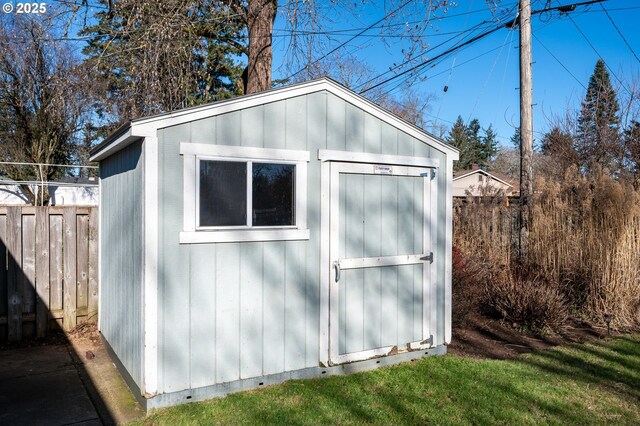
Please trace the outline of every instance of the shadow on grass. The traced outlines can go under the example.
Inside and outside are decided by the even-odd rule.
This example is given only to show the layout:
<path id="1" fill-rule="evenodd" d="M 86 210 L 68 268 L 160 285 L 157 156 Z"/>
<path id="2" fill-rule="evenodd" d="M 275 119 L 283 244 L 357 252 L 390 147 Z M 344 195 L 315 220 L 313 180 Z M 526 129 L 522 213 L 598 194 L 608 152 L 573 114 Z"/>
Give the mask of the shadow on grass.
<path id="1" fill-rule="evenodd" d="M 544 351 L 519 359 L 518 362 L 528 364 L 540 370 L 587 384 L 594 384 L 613 392 L 640 401 L 640 358 L 635 358 L 640 355 L 640 342 L 629 339 L 617 339 L 612 339 L 614 346 L 606 346 L 600 342 L 582 345 L 574 345 L 561 351 L 557 350 Z M 615 355 L 621 349 L 626 352 L 627 356 Z"/>

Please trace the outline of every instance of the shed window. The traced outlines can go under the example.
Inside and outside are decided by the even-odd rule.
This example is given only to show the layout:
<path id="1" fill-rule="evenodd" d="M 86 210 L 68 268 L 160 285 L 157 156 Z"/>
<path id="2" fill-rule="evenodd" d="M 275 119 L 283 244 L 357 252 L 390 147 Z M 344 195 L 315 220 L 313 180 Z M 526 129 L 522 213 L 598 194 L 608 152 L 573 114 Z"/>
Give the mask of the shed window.
<path id="1" fill-rule="evenodd" d="M 309 160 L 309 153 L 305 151 L 182 143 L 179 148 L 184 160 L 184 222 L 180 238 L 180 243 L 293 240 L 308 239 L 309 233 L 306 223 L 307 164 Z"/>
<path id="2" fill-rule="evenodd" d="M 295 164 L 270 163 L 251 161 L 244 162 L 211 160 L 199 160 L 199 197 L 198 201 L 199 227 L 275 227 L 295 225 Z"/>

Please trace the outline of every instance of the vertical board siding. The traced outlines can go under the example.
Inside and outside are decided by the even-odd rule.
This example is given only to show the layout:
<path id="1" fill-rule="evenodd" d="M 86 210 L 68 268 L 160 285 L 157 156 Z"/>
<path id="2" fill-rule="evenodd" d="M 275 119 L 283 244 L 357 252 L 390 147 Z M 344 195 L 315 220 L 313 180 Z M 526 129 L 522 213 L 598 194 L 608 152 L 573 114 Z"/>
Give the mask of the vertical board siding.
<path id="1" fill-rule="evenodd" d="M 143 340 L 142 301 L 143 281 L 142 262 L 143 256 L 143 177 L 142 142 L 137 142 L 132 144 L 101 162 L 100 168 L 101 178 L 101 251 L 102 267 L 100 271 L 101 313 L 101 332 L 138 386 L 142 388 L 142 375 L 141 371 Z"/>
<path id="2" fill-rule="evenodd" d="M 263 316 L 264 332 L 262 345 L 263 369 L 263 374 L 273 374 L 285 371 L 285 358 L 282 350 L 285 346 L 285 338 L 286 322 L 285 318 L 286 276 L 285 270 L 286 260 L 286 242 L 269 243 L 269 247 L 264 253 L 264 260 L 265 270 L 268 274 L 265 278 L 262 291 L 263 303 Z"/>
<path id="3" fill-rule="evenodd" d="M 285 338 L 284 353 L 285 371 L 291 371 L 305 367 L 306 341 L 306 329 L 305 324 L 307 320 L 306 313 L 306 290 L 305 269 L 308 259 L 306 252 L 306 242 L 287 242 L 285 256 L 285 297 Z"/>
<path id="4" fill-rule="evenodd" d="M 317 159 L 318 148 L 383 154 L 431 156 L 429 147 L 339 98 L 325 91 L 250 108 L 159 130 L 159 254 L 158 263 L 159 313 L 159 392 L 168 392 L 317 366 L 320 334 L 320 291 L 327 283 L 319 283 L 320 265 L 320 232 L 320 163 Z M 182 198 L 183 160 L 179 153 L 179 144 L 186 142 L 302 150 L 310 151 L 307 186 L 307 219 L 311 238 L 307 241 L 261 242 L 205 244 L 179 244 L 184 202 Z M 356 316 L 361 325 L 348 340 L 340 342 L 341 353 L 347 348 L 358 350 L 396 343 L 403 338 L 410 340 L 421 332 L 414 324 L 421 302 L 421 265 L 366 271 L 345 271 L 344 280 L 355 283 L 341 309 L 341 317 L 347 310 Z M 416 246 L 423 230 L 417 218 L 421 214 L 422 188 L 408 180 L 372 177 L 370 181 L 354 175 L 351 184 L 360 195 L 355 207 L 362 213 L 370 210 L 372 218 L 364 223 L 341 216 L 341 223 L 352 220 L 340 233 L 355 232 L 344 250 L 361 256 L 407 254 L 424 248 Z M 397 201 L 409 203 L 407 209 L 396 209 Z M 414 224 L 410 229 L 398 226 L 403 221 Z M 409 297 L 400 297 L 401 292 L 409 292 Z M 411 197 L 418 195 L 414 205 Z"/>
<path id="5" fill-rule="evenodd" d="M 195 388 L 215 383 L 216 375 L 216 280 L 215 273 L 217 269 L 217 264 L 216 260 L 218 248 L 197 245 L 191 249 L 190 269 L 193 275 L 202 278 L 197 280 L 190 280 L 192 300 L 191 307 L 189 314 L 192 327 L 190 334 L 190 359 L 191 369 L 199 373 L 191 375 L 190 387 Z"/>
<path id="6" fill-rule="evenodd" d="M 87 287 L 79 289 L 73 276 L 77 269 L 87 270 L 92 268 L 97 270 L 97 251 L 92 254 L 85 251 L 82 255 L 76 256 L 78 245 L 88 244 L 88 234 L 77 235 L 74 230 L 76 221 L 80 221 L 90 226 L 97 226 L 97 207 L 85 207 L 77 208 L 72 206 L 54 207 L 13 206 L 0 208 L 0 293 L 0 341 L 37 337 L 44 337 L 51 328 L 56 327 L 69 331 L 79 323 L 86 321 L 88 317 L 88 307 L 76 305 L 78 294 L 85 300 L 89 297 Z M 70 271 L 64 270 L 67 266 L 63 260 L 63 251 L 67 253 Z M 63 227 L 70 231 L 69 238 L 63 236 Z M 63 304 L 63 295 L 68 297 Z M 97 279 L 95 292 L 97 297 Z M 67 226 L 68 221 L 74 225 Z M 96 320 L 95 316 L 88 319 Z"/>
<path id="7" fill-rule="evenodd" d="M 263 269 L 264 242 L 243 244 L 240 247 L 241 264 L 240 277 L 240 377 L 242 379 L 260 376 L 262 372 L 263 332 L 262 326 L 263 306 L 263 277 L 268 281 L 271 268 Z"/>
<path id="8" fill-rule="evenodd" d="M 190 253 L 191 245 L 179 245 L 179 232 L 183 222 L 182 216 L 183 202 L 182 190 L 183 182 L 182 158 L 179 154 L 179 142 L 188 141 L 191 133 L 190 125 L 172 127 L 165 130 L 159 140 L 159 187 L 158 202 L 161 207 L 158 217 L 160 229 L 166 232 L 159 232 L 158 296 L 163 309 L 159 314 L 160 327 L 158 331 L 158 343 L 161 349 L 159 390 L 170 392 L 187 389 L 191 380 L 190 373 L 190 331 L 192 330 L 190 321 L 191 287 Z M 216 121 L 216 129 L 222 132 L 226 141 L 240 142 L 239 115 L 230 115 L 225 121 Z"/>
<path id="9" fill-rule="evenodd" d="M 240 302 L 239 280 L 241 268 L 240 263 L 240 243 L 229 243 L 218 245 L 219 249 L 215 251 L 216 259 L 215 263 L 216 293 L 215 309 L 216 321 L 216 383 L 222 383 L 240 379 L 239 355 L 240 349 L 240 314 L 239 310 Z"/>
<path id="10" fill-rule="evenodd" d="M 444 166 L 448 163 L 444 154 L 434 149 L 432 153 L 433 158 L 439 159 L 442 166 L 437 173 L 437 198 L 436 229 L 432 232 L 435 232 L 434 263 L 432 267 L 436 267 L 436 300 L 432 302 L 431 306 L 437 306 L 436 324 L 433 335 L 435 344 L 440 345 L 444 344 L 445 335 L 444 330 L 446 318 L 444 309 L 445 299 L 445 286 L 446 284 L 445 261 L 447 257 L 451 258 L 451 252 L 447 252 L 447 239 L 453 236 L 446 236 L 447 224 L 446 210 L 445 207 L 447 203 L 451 203 L 451 194 L 447 194 L 447 172 Z"/>

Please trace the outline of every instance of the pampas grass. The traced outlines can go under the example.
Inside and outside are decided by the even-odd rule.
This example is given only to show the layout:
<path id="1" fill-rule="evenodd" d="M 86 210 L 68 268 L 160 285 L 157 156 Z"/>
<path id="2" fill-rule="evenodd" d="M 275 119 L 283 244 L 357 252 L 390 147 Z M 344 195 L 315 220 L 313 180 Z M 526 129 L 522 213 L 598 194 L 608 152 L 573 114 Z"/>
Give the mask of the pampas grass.
<path id="1" fill-rule="evenodd" d="M 529 252 L 524 264 L 518 270 L 531 271 L 532 276 L 513 273 L 517 256 L 518 227 L 516 206 L 508 204 L 503 197 L 495 196 L 456 202 L 454 220 L 454 244 L 462 254 L 492 271 L 495 278 L 503 281 L 498 285 L 492 282 L 490 287 L 500 291 L 520 292 L 521 296 L 539 283 L 552 291 L 558 290 L 565 301 L 576 311 L 595 322 L 602 323 L 605 314 L 612 314 L 612 324 L 617 327 L 636 327 L 640 325 L 640 193 L 630 185 L 612 178 L 598 170 L 586 177 L 574 169 L 568 169 L 563 179 L 556 181 L 540 179 L 536 181 L 529 238 Z M 501 299 L 500 311 L 505 312 L 504 300 L 513 300 L 509 297 Z"/>

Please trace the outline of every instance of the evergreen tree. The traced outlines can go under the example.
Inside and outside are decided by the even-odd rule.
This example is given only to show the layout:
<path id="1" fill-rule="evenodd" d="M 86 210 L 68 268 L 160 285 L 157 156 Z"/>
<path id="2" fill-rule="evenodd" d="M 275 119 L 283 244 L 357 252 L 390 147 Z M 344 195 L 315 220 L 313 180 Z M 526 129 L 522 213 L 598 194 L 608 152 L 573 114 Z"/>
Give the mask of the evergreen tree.
<path id="1" fill-rule="evenodd" d="M 97 23 L 84 30 L 83 34 L 92 37 L 83 52 L 88 58 L 87 63 L 96 73 L 96 80 L 105 86 L 105 97 L 101 113 L 116 124 L 138 117 L 195 105 L 229 97 L 237 93 L 242 67 L 237 61 L 242 46 L 235 42 L 235 38 L 242 35 L 243 25 L 228 8 L 216 1 L 200 0 L 168 0 L 160 2 L 129 0 L 99 0 L 106 10 L 96 13 Z"/>
<path id="2" fill-rule="evenodd" d="M 450 131 L 446 139 L 446 142 L 457 148 L 460 152 L 459 160 L 454 167 L 457 170 L 465 170 L 470 169 L 473 164 L 485 164 L 495 156 L 498 151 L 498 144 L 496 138 L 496 134 L 491 125 L 484 131 L 484 135 L 479 134 L 482 128 L 478 119 L 471 120 L 466 126 L 461 116 L 459 116 Z"/>
<path id="3" fill-rule="evenodd" d="M 484 130 L 485 134 L 481 139 L 481 143 L 479 153 L 480 160 L 484 163 L 490 160 L 498 153 L 498 149 L 497 134 L 493 129 L 492 125 L 488 125 L 490 126 Z"/>
<path id="4" fill-rule="evenodd" d="M 514 134 L 511 136 L 510 141 L 514 149 L 520 150 L 521 143 L 520 128 L 518 127 L 516 128 L 515 129 Z"/>
<path id="5" fill-rule="evenodd" d="M 472 158 L 471 147 L 469 143 L 469 137 L 467 128 L 461 116 L 458 116 L 446 139 L 446 142 L 458 149 L 460 153 L 459 155 L 459 159 L 453 167 L 457 170 L 465 170 L 470 168 L 473 161 Z"/>
<path id="6" fill-rule="evenodd" d="M 580 164 L 579 156 L 574 146 L 574 139 L 570 133 L 564 131 L 555 125 L 552 129 L 543 136 L 541 144 L 541 149 L 542 153 L 549 161 L 545 162 L 547 163 L 546 172 L 557 178 L 561 178 L 570 166 L 575 166 Z"/>
<path id="7" fill-rule="evenodd" d="M 588 85 L 587 92 L 578 117 L 578 128 L 575 142 L 581 165 L 584 171 L 591 170 L 594 165 L 598 164 L 614 173 L 618 169 L 621 150 L 619 132 L 619 106 L 616 93 L 611 84 L 610 77 L 603 60 L 599 59 L 596 64 Z"/>

